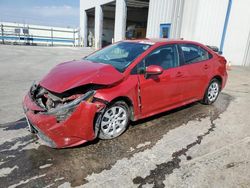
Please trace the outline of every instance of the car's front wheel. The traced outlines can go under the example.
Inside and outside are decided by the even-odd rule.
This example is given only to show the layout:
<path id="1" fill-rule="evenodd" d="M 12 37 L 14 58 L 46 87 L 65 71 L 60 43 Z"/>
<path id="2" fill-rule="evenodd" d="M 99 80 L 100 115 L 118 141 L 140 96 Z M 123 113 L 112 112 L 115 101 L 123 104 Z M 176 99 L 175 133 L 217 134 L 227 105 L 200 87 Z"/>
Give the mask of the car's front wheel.
<path id="1" fill-rule="evenodd" d="M 220 83 L 217 79 L 213 79 L 210 83 L 206 91 L 206 92 L 202 101 L 203 104 L 207 104 L 208 105 L 214 103 L 218 97 L 220 92 Z"/>
<path id="2" fill-rule="evenodd" d="M 124 102 L 122 101 L 120 101 L 116 102 L 107 108 L 103 114 L 99 125 L 99 132 L 98 137 L 101 139 L 110 139 L 115 138 L 119 136 L 127 129 L 129 122 L 129 115 L 130 117 L 129 109 L 128 105 Z"/>

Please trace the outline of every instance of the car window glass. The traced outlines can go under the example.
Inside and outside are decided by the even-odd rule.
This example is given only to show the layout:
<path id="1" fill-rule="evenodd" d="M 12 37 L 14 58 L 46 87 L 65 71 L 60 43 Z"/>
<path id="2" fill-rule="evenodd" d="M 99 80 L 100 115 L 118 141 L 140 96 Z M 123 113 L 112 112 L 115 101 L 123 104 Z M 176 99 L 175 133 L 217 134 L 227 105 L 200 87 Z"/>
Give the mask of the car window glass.
<path id="1" fill-rule="evenodd" d="M 177 50 L 175 45 L 168 45 L 158 48 L 152 52 L 144 59 L 145 63 L 146 68 L 147 67 L 151 65 L 156 65 L 160 66 L 164 69 L 168 69 L 171 68 L 176 67 L 179 65 L 178 58 Z"/>
<path id="2" fill-rule="evenodd" d="M 180 46 L 180 47 L 183 53 L 185 64 L 189 64 L 201 61 L 207 60 L 211 57 L 208 52 L 204 49 L 196 45 L 190 44 L 183 44 L 181 45 Z"/>
<path id="3" fill-rule="evenodd" d="M 152 45 L 142 43 L 130 42 L 121 42 L 109 46 L 102 49 L 92 54 L 84 59 L 89 60 L 96 63 L 102 63 L 111 65 L 121 72 L 124 72 L 129 65 L 139 56 L 145 51 L 149 49 Z"/>
<path id="4" fill-rule="evenodd" d="M 110 56 L 107 56 L 111 59 L 126 58 L 128 57 L 128 51 L 123 50 L 125 49 L 118 48 L 114 48 L 108 55 Z"/>

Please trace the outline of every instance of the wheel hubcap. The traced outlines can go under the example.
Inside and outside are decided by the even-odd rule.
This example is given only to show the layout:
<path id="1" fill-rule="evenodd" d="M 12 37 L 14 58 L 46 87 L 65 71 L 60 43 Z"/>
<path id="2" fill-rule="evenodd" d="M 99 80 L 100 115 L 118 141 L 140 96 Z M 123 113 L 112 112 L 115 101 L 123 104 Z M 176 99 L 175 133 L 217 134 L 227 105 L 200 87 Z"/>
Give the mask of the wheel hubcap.
<path id="1" fill-rule="evenodd" d="M 111 137 L 113 137 L 118 136 L 119 134 L 123 132 L 123 131 L 126 127 L 127 121 L 127 113 L 124 108 L 117 106 L 113 106 L 115 107 L 112 107 L 105 112 L 102 118 L 101 125 L 102 132 Z"/>
<path id="2" fill-rule="evenodd" d="M 211 100 L 211 102 L 216 100 L 217 97 L 219 92 L 219 87 L 218 83 L 214 82 L 209 86 L 208 93 L 208 98 L 210 102 Z"/>

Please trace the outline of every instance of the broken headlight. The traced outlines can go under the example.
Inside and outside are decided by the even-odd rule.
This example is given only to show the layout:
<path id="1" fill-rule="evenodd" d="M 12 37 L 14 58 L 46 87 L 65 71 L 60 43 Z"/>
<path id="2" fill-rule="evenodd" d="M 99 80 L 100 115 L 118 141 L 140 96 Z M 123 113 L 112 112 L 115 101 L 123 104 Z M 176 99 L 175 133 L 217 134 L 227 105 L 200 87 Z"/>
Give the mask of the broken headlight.
<path id="1" fill-rule="evenodd" d="M 34 81 L 30 89 L 30 94 L 33 96 L 37 89 L 38 85 L 39 84 L 35 81 Z"/>
<path id="2" fill-rule="evenodd" d="M 85 101 L 91 102 L 95 93 L 95 91 L 91 90 L 93 91 L 89 91 L 83 95 L 77 98 L 72 101 L 65 104 L 58 105 L 57 107 L 50 109 L 45 113 L 48 114 L 52 114 L 56 116 L 58 121 L 60 121 L 66 119 L 74 110 L 79 103 L 80 105 L 80 102 Z"/>

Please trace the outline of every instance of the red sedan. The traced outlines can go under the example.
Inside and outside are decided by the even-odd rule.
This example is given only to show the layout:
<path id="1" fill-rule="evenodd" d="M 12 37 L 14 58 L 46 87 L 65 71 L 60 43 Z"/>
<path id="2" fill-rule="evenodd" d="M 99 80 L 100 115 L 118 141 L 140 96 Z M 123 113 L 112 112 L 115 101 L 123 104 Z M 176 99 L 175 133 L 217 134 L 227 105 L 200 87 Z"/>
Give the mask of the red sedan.
<path id="1" fill-rule="evenodd" d="M 72 147 L 92 140 L 98 137 L 102 139 L 110 139 L 120 136 L 127 128 L 130 121 L 134 121 L 185 105 L 196 101 L 200 101 L 205 104 L 211 104 L 215 102 L 220 92 L 224 87 L 227 80 L 226 63 L 225 58 L 216 53 L 206 46 L 195 42 L 180 40 L 152 40 L 144 39 L 146 40 L 124 41 L 111 45 L 96 52 L 81 60 L 68 62 L 60 64 L 55 67 L 38 83 L 33 85 L 26 96 L 24 97 L 23 106 L 31 132 L 35 132 L 49 147 L 59 148 Z"/>

